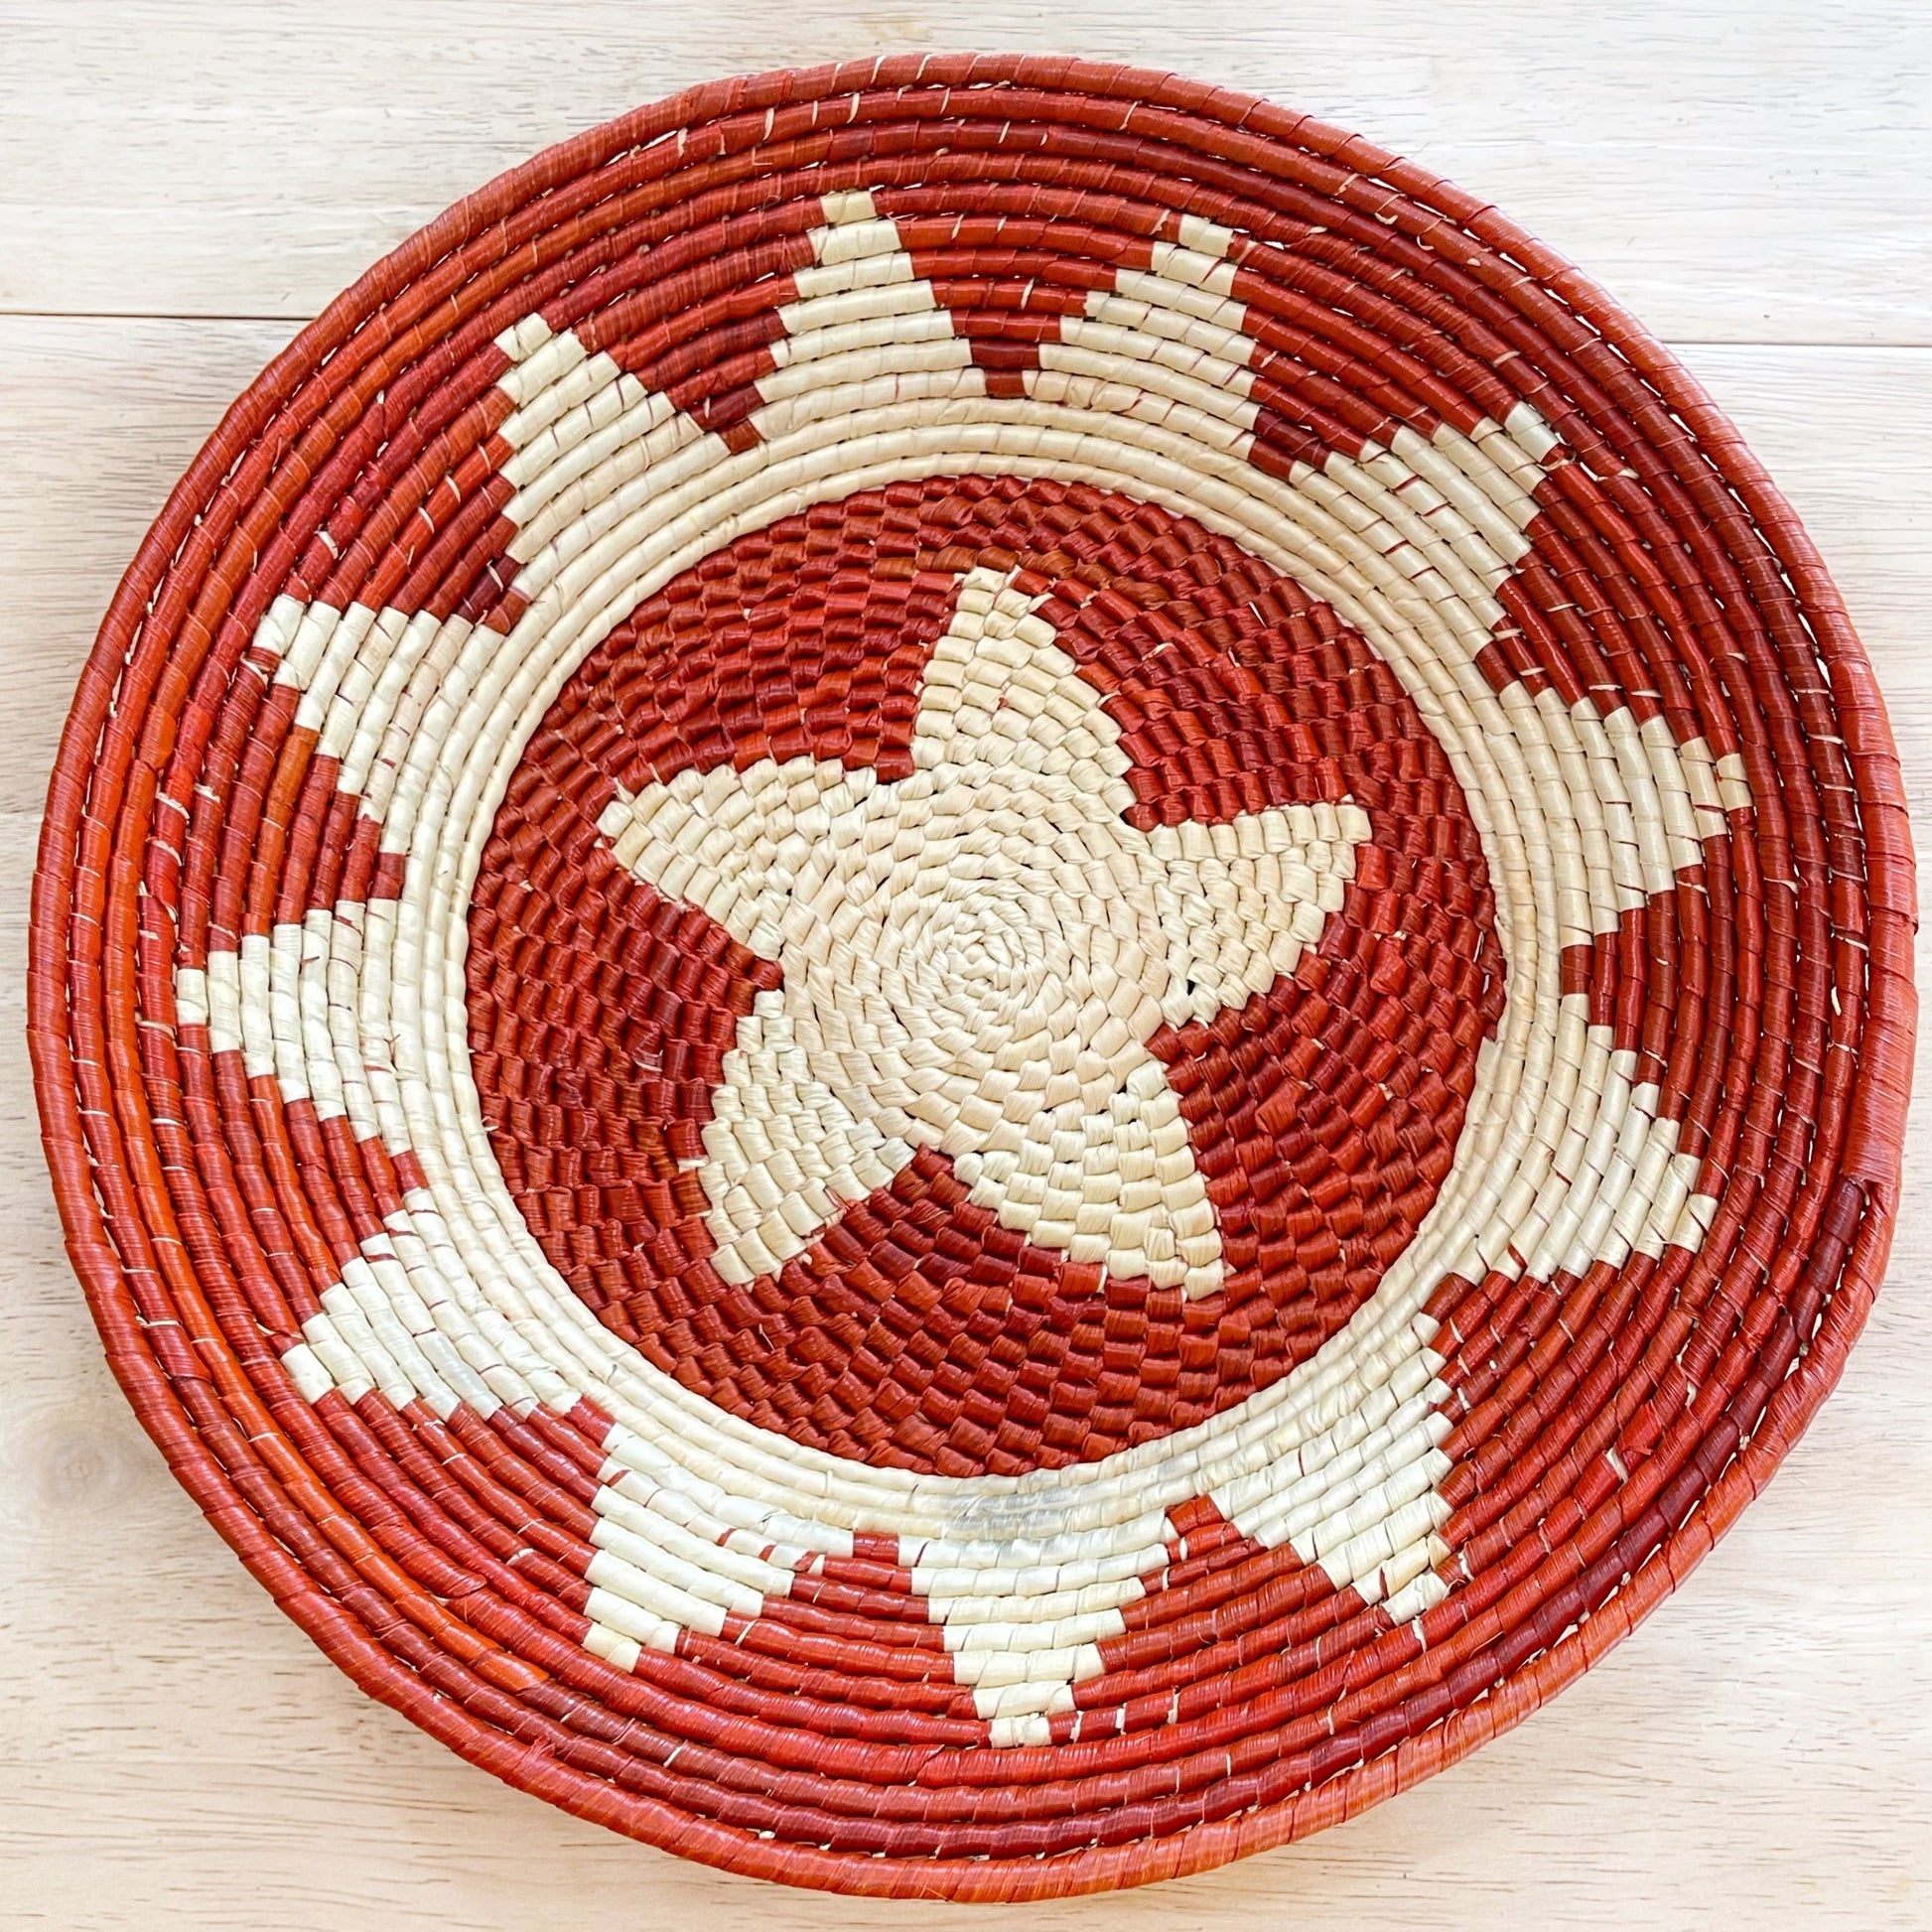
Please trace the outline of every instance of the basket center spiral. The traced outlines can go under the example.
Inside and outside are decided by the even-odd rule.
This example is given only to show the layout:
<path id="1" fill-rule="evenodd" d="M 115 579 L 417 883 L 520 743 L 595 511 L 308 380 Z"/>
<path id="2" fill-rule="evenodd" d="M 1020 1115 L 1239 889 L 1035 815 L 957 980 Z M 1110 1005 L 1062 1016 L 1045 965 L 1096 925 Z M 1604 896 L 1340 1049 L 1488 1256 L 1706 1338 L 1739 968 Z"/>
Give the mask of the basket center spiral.
<path id="1" fill-rule="evenodd" d="M 1100 1456 L 1215 1415 L 1293 1369 L 1358 1309 L 1419 1226 L 1449 1166 L 1503 980 L 1481 848 L 1451 768 L 1407 695 L 1359 637 L 1278 572 L 1184 519 L 1100 489 L 967 479 L 919 488 L 911 554 L 881 562 L 876 498 L 742 542 L 652 600 L 576 673 L 537 732 L 496 824 L 472 916 L 471 1027 L 493 1149 L 549 1257 L 609 1323 L 695 1391 L 809 1446 L 942 1474 L 1009 1473 Z M 594 957 L 620 965 L 571 1023 L 512 1035 L 504 1022 Z M 576 853 L 590 890 L 546 891 L 542 851 Z M 647 953 L 619 935 L 665 925 L 679 923 Z"/>

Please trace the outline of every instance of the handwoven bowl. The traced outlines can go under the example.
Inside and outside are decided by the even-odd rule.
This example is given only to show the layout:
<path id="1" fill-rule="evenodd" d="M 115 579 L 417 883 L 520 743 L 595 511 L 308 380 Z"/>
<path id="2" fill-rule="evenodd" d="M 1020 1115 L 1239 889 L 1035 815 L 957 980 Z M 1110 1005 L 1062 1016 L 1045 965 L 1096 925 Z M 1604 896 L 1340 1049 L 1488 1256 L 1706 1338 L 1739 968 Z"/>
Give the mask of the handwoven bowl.
<path id="1" fill-rule="evenodd" d="M 331 307 L 228 412 L 130 567 L 82 679 L 52 786 L 34 909 L 32 1037 L 47 1143 L 71 1252 L 123 1387 L 185 1485 L 285 1611 L 367 1690 L 498 1776 L 617 1830 L 736 1870 L 853 1891 L 1015 1899 L 1164 1878 L 1303 1835 L 1400 1790 L 1512 1725 L 1620 1638 L 1690 1570 L 1766 1478 L 1836 1379 L 1885 1264 L 1914 1025 L 1910 844 L 1887 723 L 1838 597 L 1788 508 L 1691 378 L 1587 281 L 1480 204 L 1348 134 L 1202 84 L 1068 61 L 943 57 L 766 75 L 699 88 L 555 148 L 443 215 Z"/>

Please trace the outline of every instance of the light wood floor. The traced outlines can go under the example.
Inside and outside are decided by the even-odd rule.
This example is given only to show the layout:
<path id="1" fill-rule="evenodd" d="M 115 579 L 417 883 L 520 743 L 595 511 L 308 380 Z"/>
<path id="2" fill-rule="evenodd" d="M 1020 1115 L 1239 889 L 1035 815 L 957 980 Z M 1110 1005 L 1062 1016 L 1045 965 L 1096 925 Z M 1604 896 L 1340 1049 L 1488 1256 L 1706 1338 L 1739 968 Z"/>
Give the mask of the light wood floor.
<path id="1" fill-rule="evenodd" d="M 22 1036 L 24 925 L 39 808 L 61 717 L 115 576 L 219 411 L 304 319 L 441 206 L 553 139 L 703 76 L 905 47 L 1051 48 L 1188 70 L 1352 124 L 1485 196 L 1589 268 L 1683 355 L 1763 456 L 1823 547 L 1879 669 L 1921 815 L 1932 773 L 1932 18 L 1923 0 L 1747 0 L 1747 4 L 1179 0 L 573 0 L 573 4 L 0 0 L 0 1924 L 77 1928 L 879 1928 L 967 1922 L 958 1911 L 873 1908 L 718 1876 L 569 1819 L 472 1769 L 354 1690 L 272 1607 L 176 1486 L 111 1384 L 64 1253 L 39 1149 Z M 1932 1107 L 1921 1094 L 1892 1279 L 1839 1391 L 1762 1501 L 1656 1618 L 1559 1703 L 1449 1775 L 1319 1840 L 1167 1888 L 1024 1913 L 1049 1928 L 1926 1926 L 1932 1919 Z"/>

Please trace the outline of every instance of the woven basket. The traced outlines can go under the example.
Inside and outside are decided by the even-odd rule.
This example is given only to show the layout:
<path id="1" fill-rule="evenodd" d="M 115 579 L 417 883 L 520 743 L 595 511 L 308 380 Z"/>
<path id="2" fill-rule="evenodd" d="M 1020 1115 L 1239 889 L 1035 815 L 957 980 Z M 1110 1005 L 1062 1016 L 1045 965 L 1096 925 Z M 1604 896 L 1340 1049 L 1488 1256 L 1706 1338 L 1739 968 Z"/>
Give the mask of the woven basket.
<path id="1" fill-rule="evenodd" d="M 285 1611 L 369 1692 L 501 1778 L 632 1836 L 735 1870 L 851 1891 L 1008 1899 L 1131 1884 L 1208 1866 L 1338 1821 L 1504 1730 L 1618 1640 L 1696 1563 L 1769 1474 L 1839 1374 L 1885 1264 L 1913 1035 L 1911 849 L 1887 722 L 1840 601 L 1787 506 L 1686 373 L 1584 279 L 1478 203 L 1345 133 L 1204 85 L 1078 62 L 956 57 L 772 74 L 700 88 L 556 148 L 449 211 L 334 304 L 229 411 L 129 569 L 82 679 L 52 786 L 33 918 L 32 1038 L 47 1145 L 71 1250 L 121 1384 L 185 1485 Z"/>

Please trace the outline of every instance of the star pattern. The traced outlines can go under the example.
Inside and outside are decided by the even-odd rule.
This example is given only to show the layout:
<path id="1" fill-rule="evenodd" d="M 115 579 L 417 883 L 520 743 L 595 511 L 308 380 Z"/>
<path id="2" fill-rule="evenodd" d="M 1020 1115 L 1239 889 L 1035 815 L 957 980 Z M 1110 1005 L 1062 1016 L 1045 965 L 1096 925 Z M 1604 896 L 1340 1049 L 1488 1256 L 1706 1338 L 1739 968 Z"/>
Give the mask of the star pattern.
<path id="1" fill-rule="evenodd" d="M 1115 1276 L 1203 1297 L 1223 1286 L 1221 1236 L 1176 1098 L 1150 1041 L 1160 1033 L 1242 1004 L 1291 971 L 1339 906 L 1369 821 L 1353 801 L 1266 809 L 1216 824 L 1132 827 L 1129 761 L 1103 701 L 1011 574 L 980 567 L 962 576 L 955 613 L 924 672 L 908 776 L 886 783 L 869 767 L 803 758 L 694 771 L 615 797 L 598 822 L 620 862 L 665 897 L 695 904 L 784 975 L 740 1023 L 697 1162 L 720 1278 L 736 1284 L 773 1273 L 928 1146 L 950 1158 L 974 1200 L 1031 1241 Z"/>

